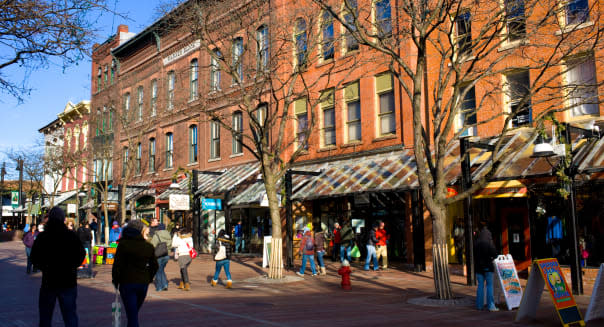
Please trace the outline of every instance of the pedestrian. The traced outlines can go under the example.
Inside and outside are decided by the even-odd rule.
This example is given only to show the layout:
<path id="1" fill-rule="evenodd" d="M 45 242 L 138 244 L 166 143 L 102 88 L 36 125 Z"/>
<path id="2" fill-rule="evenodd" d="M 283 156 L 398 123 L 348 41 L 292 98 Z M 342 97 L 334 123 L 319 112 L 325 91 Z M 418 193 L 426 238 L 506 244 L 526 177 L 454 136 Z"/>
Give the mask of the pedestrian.
<path id="1" fill-rule="evenodd" d="M 334 225 L 333 236 L 332 260 L 333 261 L 335 262 L 340 254 L 340 249 L 341 237 L 340 232 L 341 228 L 338 222 L 337 221 Z"/>
<path id="2" fill-rule="evenodd" d="M 320 275 L 326 275 L 326 270 L 323 257 L 324 257 L 325 253 L 325 231 L 321 231 L 315 234 L 314 242 L 317 257 L 320 270 Z"/>
<path id="3" fill-rule="evenodd" d="M 158 265 L 159 267 L 154 280 L 156 291 L 168 291 L 168 282 L 167 277 L 165 272 L 165 268 L 169 260 L 169 251 L 172 247 L 172 239 L 170 234 L 165 228 L 164 224 L 159 224 L 153 229 L 155 230 L 151 239 L 151 243 L 154 247 L 155 251 L 155 255 L 157 258 Z"/>
<path id="4" fill-rule="evenodd" d="M 378 228 L 376 232 L 376 237 L 378 241 L 376 247 L 376 255 L 378 263 L 381 257 L 382 263 L 381 269 L 388 269 L 388 252 L 387 247 L 390 236 L 385 229 L 385 224 L 383 221 L 379 221 Z"/>
<path id="5" fill-rule="evenodd" d="M 215 270 L 215 274 L 211 283 L 212 287 L 217 285 L 219 276 L 222 269 L 224 268 L 225 273 L 227 280 L 225 287 L 230 289 L 232 286 L 232 280 L 230 270 L 230 262 L 232 250 L 233 242 L 227 232 L 224 229 L 219 231 L 218 238 L 218 243 L 214 250 Z"/>
<path id="6" fill-rule="evenodd" d="M 191 234 L 188 230 L 183 228 L 174 234 L 172 241 L 172 245 L 175 249 L 175 256 L 177 256 L 177 260 L 180 268 L 181 280 L 178 289 L 181 289 L 185 291 L 190 291 L 190 282 L 188 274 L 188 267 L 192 261 L 190 254 L 190 251 L 193 247 L 193 243 L 192 239 Z"/>
<path id="7" fill-rule="evenodd" d="M 344 219 L 343 226 L 340 232 L 341 237 L 340 252 L 340 261 L 346 260 L 351 261 L 351 252 L 354 245 L 354 239 L 355 235 L 350 221 L 349 219 Z"/>
<path id="8" fill-rule="evenodd" d="M 145 299 L 148 288 L 148 284 L 152 282 L 154 276 L 158 268 L 157 260 L 154 254 L 154 249 L 152 245 L 144 240 L 141 233 L 144 225 L 140 220 L 133 220 L 124 229 L 116 250 L 114 262 L 112 269 L 112 282 L 116 288 L 120 293 L 128 321 L 127 327 L 139 327 L 138 313 Z"/>
<path id="9" fill-rule="evenodd" d="M 372 228 L 369 232 L 367 239 L 366 245 L 367 253 L 364 268 L 365 271 L 369 271 L 369 265 L 372 258 L 373 260 L 373 270 L 376 271 L 379 269 L 377 256 L 376 253 L 376 249 L 375 245 L 376 245 L 378 241 L 376 235 L 378 228 L 378 224 L 372 224 Z"/>
<path id="10" fill-rule="evenodd" d="M 44 231 L 37 236 L 32 247 L 31 256 L 32 264 L 42 270 L 42 281 L 39 296 L 39 326 L 44 327 L 51 326 L 52 317 L 56 301 L 58 300 L 65 326 L 78 326 L 78 319 L 76 307 L 77 291 L 77 270 L 85 257 L 85 251 L 76 234 L 68 230 L 65 224 L 65 214 L 61 208 L 55 206 L 50 210 Z"/>
<path id="11" fill-rule="evenodd" d="M 87 222 L 81 222 L 79 227 L 76 233 L 81 242 L 83 247 L 88 251 L 87 254 L 89 259 L 88 270 L 88 277 L 92 277 L 91 265 L 92 265 L 91 255 L 92 253 L 92 231 L 89 226 Z"/>
<path id="12" fill-rule="evenodd" d="M 91 215 L 90 229 L 91 229 L 94 235 L 94 239 L 95 239 L 97 243 L 100 243 L 97 231 L 98 231 L 98 227 L 97 218 L 93 215 Z"/>
<path id="13" fill-rule="evenodd" d="M 476 278 L 478 286 L 476 296 L 476 305 L 478 310 L 483 310 L 484 300 L 484 286 L 486 282 L 486 297 L 487 305 L 486 309 L 493 312 L 495 311 L 499 311 L 494 302 L 493 291 L 493 270 L 494 272 L 493 261 L 497 255 L 490 231 L 486 228 L 486 223 L 481 223 L 482 227 L 477 239 L 474 249 L 476 273 Z"/>
<path id="14" fill-rule="evenodd" d="M 302 263 L 300 271 L 295 273 L 299 276 L 304 276 L 305 269 L 307 260 L 309 261 L 312 272 L 312 276 L 317 276 L 314 260 L 315 249 L 314 244 L 314 239 L 311 233 L 310 228 L 304 227 L 303 231 L 303 235 L 300 243 L 301 247 L 300 248 L 300 252 L 302 255 Z"/>
<path id="15" fill-rule="evenodd" d="M 114 220 L 112 224 L 112 227 L 109 233 L 109 243 L 111 243 L 116 242 L 119 238 L 122 231 L 122 228 L 120 227 L 118 222 Z"/>
<path id="16" fill-rule="evenodd" d="M 24 242 L 27 258 L 26 274 L 30 274 L 32 272 L 31 251 L 33 245 L 35 240 L 38 235 L 37 226 L 34 224 L 32 224 L 29 231 L 26 233 L 23 239 L 23 244 Z M 34 268 L 34 272 L 36 272 L 35 270 Z"/>
<path id="17" fill-rule="evenodd" d="M 243 237 L 243 231 L 242 222 L 238 220 L 237 226 L 236 224 L 234 233 L 235 237 L 235 252 L 238 253 L 243 252 L 245 247 L 245 241 Z"/>
<path id="18" fill-rule="evenodd" d="M 75 233 L 75 220 L 72 218 L 67 218 L 65 221 L 65 223 L 67 227 L 70 231 L 74 231 Z"/>

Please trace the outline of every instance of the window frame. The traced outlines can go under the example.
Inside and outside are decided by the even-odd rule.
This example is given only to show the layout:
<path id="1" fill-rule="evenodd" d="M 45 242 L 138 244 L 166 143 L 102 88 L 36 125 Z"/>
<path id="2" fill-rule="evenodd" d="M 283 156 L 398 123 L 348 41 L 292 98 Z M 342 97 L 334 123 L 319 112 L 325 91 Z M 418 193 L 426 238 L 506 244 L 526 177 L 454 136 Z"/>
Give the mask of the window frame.
<path id="1" fill-rule="evenodd" d="M 189 126 L 189 163 L 197 163 L 198 161 L 198 129 L 197 125 L 194 124 Z"/>
<path id="2" fill-rule="evenodd" d="M 504 75 L 505 80 L 505 84 L 504 86 L 506 98 L 507 110 L 510 114 L 514 114 L 515 111 L 519 112 L 528 111 L 526 114 L 517 114 L 510 122 L 510 126 L 514 128 L 526 126 L 530 126 L 532 122 L 532 110 L 530 94 L 530 71 L 526 69 L 522 70 L 518 70 L 512 71 Z M 514 94 L 514 86 L 518 87 L 520 84 L 516 82 L 522 79 L 513 78 L 524 74 L 528 83 L 526 90 L 528 94 L 520 95 L 520 98 Z M 524 115 L 528 115 L 527 122 L 519 122 L 519 117 Z M 522 101 L 526 96 L 528 96 L 522 108 L 518 107 L 514 111 L 514 107 L 519 105 Z M 513 83 L 510 81 L 514 79 Z"/>
<path id="3" fill-rule="evenodd" d="M 232 50 L 232 71 L 237 74 L 241 83 L 243 83 L 244 79 L 243 72 L 243 56 L 244 52 L 243 39 L 242 37 L 237 37 L 233 39 Z M 232 77 L 232 85 L 238 84 L 237 78 L 234 74 Z"/>
<path id="4" fill-rule="evenodd" d="M 141 175 L 142 171 L 141 163 L 142 151 L 142 144 L 139 142 L 137 145 L 137 149 L 136 156 L 135 160 L 136 160 L 135 174 L 138 176 L 139 175 Z"/>
<path id="5" fill-rule="evenodd" d="M 590 9 L 588 0 L 567 0 L 564 6 L 564 13 L 565 25 L 569 26 L 582 24 L 588 22 L 590 19 Z M 576 5 L 580 2 L 581 7 L 575 8 L 575 10 L 570 9 L 573 4 Z M 580 13 L 583 13 L 582 17 L 581 17 Z"/>
<path id="6" fill-rule="evenodd" d="M 173 132 L 169 132 L 165 134 L 166 145 L 165 148 L 165 157 L 166 163 L 164 168 L 169 169 L 173 168 Z"/>
<path id="7" fill-rule="evenodd" d="M 308 36 L 307 32 L 308 26 L 305 19 L 300 17 L 295 20 L 294 31 L 295 66 L 300 67 L 307 63 L 308 47 Z"/>
<path id="8" fill-rule="evenodd" d="M 232 154 L 235 155 L 242 154 L 243 152 L 242 142 L 243 120 L 243 115 L 241 111 L 235 111 L 232 116 L 232 128 L 233 132 L 232 139 Z"/>
<path id="9" fill-rule="evenodd" d="M 157 113 L 157 108 L 158 88 L 158 84 L 157 79 L 153 79 L 151 82 L 151 115 L 152 117 L 156 115 Z"/>
<path id="10" fill-rule="evenodd" d="M 374 26 L 377 38 L 384 39 L 388 38 L 392 36 L 392 10 L 390 0 L 374 0 L 373 4 L 374 10 Z M 380 13 L 379 4 L 387 3 L 388 4 L 384 8 L 388 9 L 383 11 L 383 14 L 388 13 L 388 17 L 380 17 Z M 388 30 L 384 33 L 383 25 L 384 27 L 387 21 Z"/>
<path id="11" fill-rule="evenodd" d="M 213 49 L 213 55 L 210 56 L 210 92 L 216 92 L 221 90 L 220 86 L 221 78 L 221 72 L 219 60 L 222 56 L 219 49 Z"/>
<path id="12" fill-rule="evenodd" d="M 335 38 L 334 17 L 327 11 L 323 11 L 321 17 L 321 57 L 323 61 L 333 60 L 335 56 Z"/>
<path id="13" fill-rule="evenodd" d="M 572 119 L 588 116 L 600 116 L 598 84 L 598 78 L 595 58 L 592 52 L 568 60 L 566 64 L 567 70 L 564 77 L 565 85 L 566 102 L 570 108 L 567 115 Z M 590 81 L 585 80 L 585 77 L 581 77 L 582 81 L 571 81 L 572 72 L 577 68 L 582 69 L 583 65 L 589 65 L 590 70 L 593 74 Z M 597 99 L 594 104 L 584 99 L 594 98 Z M 582 112 L 575 114 L 575 110 L 579 110 Z M 591 85 L 581 82 L 587 82 L 594 83 Z M 572 94 L 576 92 L 578 96 Z"/>
<path id="14" fill-rule="evenodd" d="M 137 106 L 138 104 L 137 119 L 140 121 L 142 121 L 144 109 L 144 89 L 142 85 L 137 88 Z"/>
<path id="15" fill-rule="evenodd" d="M 386 73 L 379 74 L 375 76 L 376 88 L 377 112 L 378 134 L 380 137 L 392 135 L 396 135 L 396 106 L 394 88 L 394 78 L 391 72 L 384 72 Z M 392 98 L 392 108 L 390 108 L 390 111 L 382 112 L 382 96 L 390 95 Z M 382 122 L 385 116 L 390 118 L 392 130 L 384 132 Z M 383 88 L 379 88 L 378 84 L 381 78 L 388 78 L 389 75 L 390 82 L 389 85 Z"/>
<path id="16" fill-rule="evenodd" d="M 295 142 L 299 148 L 303 143 L 303 150 L 308 150 L 309 142 L 305 139 L 308 128 L 309 118 L 308 101 L 306 97 L 296 99 L 293 103 L 295 119 Z"/>
<path id="17" fill-rule="evenodd" d="M 269 45 L 270 47 L 269 38 L 269 32 L 267 24 L 263 24 L 256 29 L 257 53 L 257 71 L 266 71 L 269 67 Z"/>
<path id="18" fill-rule="evenodd" d="M 355 20 L 358 19 L 358 5 L 357 0 L 343 0 L 343 20 L 349 28 L 355 32 L 357 31 Z M 348 29 L 342 23 L 342 33 L 344 41 L 344 53 L 347 53 L 359 50 L 360 46 L 358 41 Z"/>
<path id="19" fill-rule="evenodd" d="M 155 162 L 156 164 L 156 139 L 153 137 L 149 139 L 149 172 L 153 173 L 154 172 L 156 171 Z"/>
<path id="20" fill-rule="evenodd" d="M 322 91 L 320 101 L 320 106 L 322 115 L 321 138 L 322 143 L 322 147 L 327 147 L 336 146 L 337 142 L 336 127 L 335 98 L 335 89 L 333 88 Z M 326 125 L 326 112 L 331 110 L 333 125 Z M 328 131 L 332 133 L 333 142 L 327 142 L 327 135 L 326 137 Z"/>
<path id="21" fill-rule="evenodd" d="M 506 41 L 511 43 L 526 40 L 527 35 L 526 24 L 526 11 L 525 4 L 524 0 L 503 0 L 503 4 L 505 13 L 505 25 Z M 512 3 L 519 4 L 518 9 L 512 8 L 510 9 L 515 9 L 519 12 L 513 12 L 510 10 L 508 5 Z M 517 28 L 516 26 L 521 26 L 521 28 Z M 519 31 L 511 31 L 516 29 Z"/>
<path id="22" fill-rule="evenodd" d="M 211 120 L 210 133 L 210 158 L 211 160 L 220 159 L 220 122 L 214 119 L 215 120 Z"/>
<path id="23" fill-rule="evenodd" d="M 478 108 L 476 108 L 476 100 L 477 102 L 475 84 L 471 88 L 461 100 L 462 102 L 457 114 L 457 123 L 458 127 L 456 132 L 458 132 L 465 128 L 467 119 L 466 116 L 469 112 L 469 117 L 474 116 L 473 121 L 476 126 L 470 127 L 465 130 L 460 136 L 473 136 L 477 135 L 477 114 Z M 473 108 L 464 108 L 464 104 L 471 100 L 466 98 L 469 94 L 473 94 L 473 101 L 474 105 Z M 469 85 L 467 85 L 460 91 L 463 93 Z"/>
<path id="24" fill-rule="evenodd" d="M 167 89 L 167 110 L 171 110 L 174 108 L 175 88 L 176 80 L 176 76 L 175 72 L 172 70 L 168 72 Z"/>
<path id="25" fill-rule="evenodd" d="M 196 100 L 198 96 L 198 87 L 199 67 L 199 63 L 197 58 L 193 58 L 190 63 L 190 86 L 189 84 L 190 89 L 189 100 L 192 101 Z"/>
<path id="26" fill-rule="evenodd" d="M 463 10 L 459 15 L 455 17 L 456 39 L 456 47 L 458 51 L 458 56 L 463 57 L 472 56 L 472 16 L 470 10 Z M 464 33 L 460 33 L 461 26 L 459 25 L 463 22 Z"/>
<path id="27" fill-rule="evenodd" d="M 123 147 L 122 160 L 122 178 L 125 178 L 128 167 L 129 154 L 129 150 L 127 146 L 125 146 Z"/>
<path id="28" fill-rule="evenodd" d="M 344 100 L 346 111 L 346 125 L 347 143 L 362 142 L 362 111 L 360 95 L 360 83 L 357 79 L 357 81 L 350 83 L 346 85 L 344 90 L 345 96 L 344 95 L 345 102 Z M 358 117 L 351 120 L 350 115 L 351 105 L 355 104 L 358 106 Z M 351 127 L 358 125 L 358 138 L 352 139 L 350 133 Z M 351 87 L 355 88 L 353 96 L 346 94 L 351 91 Z"/>

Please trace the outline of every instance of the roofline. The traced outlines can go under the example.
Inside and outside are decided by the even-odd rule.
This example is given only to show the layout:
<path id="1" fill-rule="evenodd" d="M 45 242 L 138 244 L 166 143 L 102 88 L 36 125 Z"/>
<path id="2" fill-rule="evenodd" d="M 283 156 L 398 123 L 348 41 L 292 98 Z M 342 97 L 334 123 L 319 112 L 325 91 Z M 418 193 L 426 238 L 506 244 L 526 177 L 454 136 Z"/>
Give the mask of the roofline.
<path id="1" fill-rule="evenodd" d="M 61 119 L 57 118 L 55 119 L 51 122 L 46 125 L 38 130 L 39 133 L 43 133 L 45 129 L 49 128 L 53 125 L 61 121 L 59 120 Z"/>

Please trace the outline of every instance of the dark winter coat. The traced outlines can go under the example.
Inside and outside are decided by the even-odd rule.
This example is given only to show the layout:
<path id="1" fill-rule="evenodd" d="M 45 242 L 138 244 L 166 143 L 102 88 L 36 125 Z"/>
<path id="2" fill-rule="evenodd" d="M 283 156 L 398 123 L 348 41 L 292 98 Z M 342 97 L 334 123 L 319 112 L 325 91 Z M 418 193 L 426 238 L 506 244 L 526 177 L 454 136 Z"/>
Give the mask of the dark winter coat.
<path id="1" fill-rule="evenodd" d="M 376 234 L 376 230 L 372 228 L 369 232 L 369 234 L 367 240 L 367 245 L 371 245 L 375 246 L 378 242 L 378 240 Z"/>
<path id="2" fill-rule="evenodd" d="M 152 282 L 154 276 L 158 269 L 157 257 L 155 257 L 153 245 L 145 241 L 139 230 L 127 226 L 122 232 L 122 237 L 119 241 L 112 270 L 112 281 L 114 285 L 125 284 L 148 284 Z"/>
<path id="3" fill-rule="evenodd" d="M 324 232 L 320 232 L 315 234 L 315 241 L 314 239 L 315 249 L 317 251 L 325 251 L 325 239 Z"/>
<path id="4" fill-rule="evenodd" d="M 84 227 L 80 227 L 79 229 L 78 227 L 77 233 L 78 237 L 82 243 L 83 244 L 88 244 L 92 242 L 92 234 L 91 229 Z"/>
<path id="5" fill-rule="evenodd" d="M 341 245 L 345 247 L 354 245 L 353 244 L 355 235 L 354 236 L 354 232 L 350 223 L 345 223 L 343 227 L 340 232 L 341 241 Z"/>
<path id="6" fill-rule="evenodd" d="M 497 257 L 497 252 L 493 243 L 492 237 L 490 232 L 487 228 L 483 228 L 478 236 L 474 249 L 475 266 L 476 272 L 494 272 L 493 261 Z"/>
<path id="7" fill-rule="evenodd" d="M 69 230 L 62 221 L 50 218 L 45 227 L 45 231 L 40 233 L 36 238 L 33 245 L 30 257 L 34 266 L 39 267 L 42 272 L 42 288 L 56 289 L 65 288 L 72 288 L 77 286 L 76 275 L 77 268 L 82 264 L 86 254 L 85 250 L 75 233 Z"/>

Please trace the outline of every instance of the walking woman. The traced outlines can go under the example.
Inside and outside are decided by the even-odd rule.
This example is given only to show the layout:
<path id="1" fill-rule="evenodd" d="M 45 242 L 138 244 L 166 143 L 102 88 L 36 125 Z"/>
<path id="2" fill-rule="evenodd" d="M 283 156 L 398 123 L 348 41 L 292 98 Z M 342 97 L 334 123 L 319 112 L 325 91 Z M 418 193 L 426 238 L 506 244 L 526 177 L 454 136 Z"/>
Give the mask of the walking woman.
<path id="1" fill-rule="evenodd" d="M 31 249 L 38 234 L 37 227 L 35 224 L 32 224 L 29 231 L 26 233 L 23 239 L 23 242 L 26 248 L 25 247 L 27 258 L 27 266 L 26 271 L 29 275 L 32 271 L 32 264 L 30 256 L 31 252 Z M 36 272 L 35 268 L 34 267 L 34 272 Z"/>
<path id="2" fill-rule="evenodd" d="M 326 252 L 325 249 L 325 231 L 322 231 L 315 234 L 315 238 L 314 240 L 316 253 L 320 270 L 320 275 L 326 275 L 326 270 L 324 262 L 324 258 L 323 258 Z"/>
<path id="3" fill-rule="evenodd" d="M 227 278 L 226 288 L 232 288 L 232 280 L 230 272 L 230 260 L 232 251 L 232 247 L 234 244 L 225 230 L 220 230 L 218 237 L 218 243 L 214 250 L 215 255 L 214 257 L 216 264 L 214 277 L 210 284 L 216 287 L 218 280 L 222 268 L 224 268 L 225 274 Z"/>
<path id="4" fill-rule="evenodd" d="M 174 234 L 172 241 L 172 245 L 175 249 L 175 256 L 177 256 L 177 260 L 180 268 L 181 280 L 180 284 L 178 288 L 186 291 L 190 291 L 190 282 L 188 274 L 188 267 L 192 260 L 190 256 L 189 252 L 193 247 L 193 242 L 191 233 L 186 229 L 181 229 Z"/>

